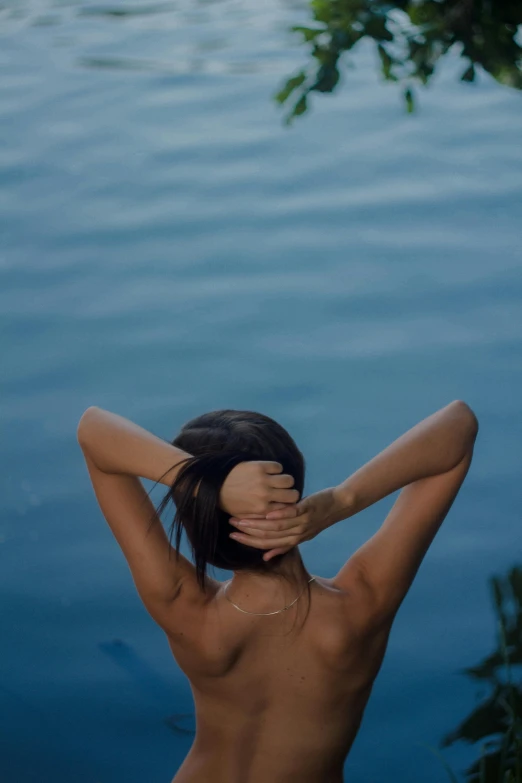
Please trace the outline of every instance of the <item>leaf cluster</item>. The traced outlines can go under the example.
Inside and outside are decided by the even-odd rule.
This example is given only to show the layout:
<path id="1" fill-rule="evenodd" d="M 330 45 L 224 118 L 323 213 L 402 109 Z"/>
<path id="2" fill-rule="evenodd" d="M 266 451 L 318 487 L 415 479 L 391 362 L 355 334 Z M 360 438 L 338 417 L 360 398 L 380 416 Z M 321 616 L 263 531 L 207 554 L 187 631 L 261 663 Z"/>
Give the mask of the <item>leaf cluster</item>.
<path id="1" fill-rule="evenodd" d="M 408 113 L 414 110 L 414 86 L 428 84 L 442 58 L 454 47 L 460 47 L 460 56 L 464 61 L 461 79 L 466 82 L 474 82 L 478 68 L 482 68 L 502 84 L 522 90 L 522 48 L 517 40 L 519 28 L 522 23 L 522 2 L 518 0 L 310 0 L 313 22 L 308 26 L 298 26 L 291 28 L 311 50 L 310 65 L 288 79 L 275 98 L 282 105 L 292 97 L 293 102 L 287 122 L 307 111 L 310 92 L 332 93 L 339 82 L 341 59 L 363 39 L 370 39 L 375 47 L 382 76 L 386 80 L 400 83 Z"/>
<path id="2" fill-rule="evenodd" d="M 478 665 L 464 669 L 464 673 L 482 685 L 489 686 L 489 694 L 457 728 L 442 739 L 441 747 L 446 747 L 459 740 L 481 744 L 481 757 L 465 771 L 467 783 L 522 783 L 522 678 L 521 674 L 522 656 L 522 567 L 514 566 L 504 578 L 492 577 L 490 582 L 497 621 L 497 648 Z"/>

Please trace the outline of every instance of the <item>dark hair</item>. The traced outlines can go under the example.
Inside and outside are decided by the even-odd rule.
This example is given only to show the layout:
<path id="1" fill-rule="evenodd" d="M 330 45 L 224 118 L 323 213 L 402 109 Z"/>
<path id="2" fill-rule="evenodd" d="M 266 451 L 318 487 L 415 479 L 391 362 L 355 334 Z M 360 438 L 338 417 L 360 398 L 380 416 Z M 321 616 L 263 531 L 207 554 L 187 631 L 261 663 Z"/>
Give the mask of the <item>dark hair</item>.
<path id="1" fill-rule="evenodd" d="M 159 516 L 171 500 L 176 506 L 176 513 L 170 531 L 170 540 L 175 535 L 175 552 L 179 553 L 183 528 L 191 545 L 199 585 L 204 588 L 207 564 L 229 570 L 259 570 L 270 571 L 283 555 L 276 556 L 267 562 L 262 559 L 266 550 L 248 546 L 228 537 L 232 529 L 229 523 L 230 516 L 219 507 L 220 491 L 227 476 L 236 465 L 243 461 L 260 460 L 276 461 L 282 464 L 284 473 L 291 474 L 301 498 L 304 486 L 305 464 L 303 456 L 292 438 L 284 428 L 268 416 L 251 411 L 219 410 L 204 414 L 188 422 L 171 443 L 191 455 L 184 463 L 172 485 L 156 509 Z"/>

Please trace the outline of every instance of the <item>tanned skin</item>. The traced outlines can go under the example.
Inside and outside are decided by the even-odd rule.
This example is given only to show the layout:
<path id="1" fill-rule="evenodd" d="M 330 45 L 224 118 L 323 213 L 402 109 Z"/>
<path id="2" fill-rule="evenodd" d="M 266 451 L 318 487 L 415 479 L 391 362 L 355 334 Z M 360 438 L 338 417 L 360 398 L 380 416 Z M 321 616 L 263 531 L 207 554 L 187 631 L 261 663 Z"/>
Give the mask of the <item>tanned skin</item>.
<path id="1" fill-rule="evenodd" d="M 265 559 L 284 553 L 272 573 L 236 571 L 224 596 L 224 583 L 209 578 L 205 590 L 198 587 L 194 565 L 181 555 L 176 560 L 159 519 L 147 535 L 153 510 L 139 476 L 170 485 L 183 458 L 189 456 L 122 417 L 90 407 L 79 422 L 78 435 L 98 502 L 127 560 L 138 591 L 149 613 L 165 632 L 176 661 L 190 681 L 194 698 L 197 730 L 191 750 L 172 781 L 178 783 L 343 783 L 343 765 L 355 738 L 384 655 L 394 618 L 436 533 L 447 514 L 469 470 L 478 429 L 477 418 L 466 403 L 456 400 L 413 427 L 339 485 L 312 495 L 297 503 L 292 477 L 283 475 L 280 464 L 269 462 L 240 463 L 229 475 L 222 490 L 221 507 L 232 515 L 231 533 L 245 544 L 268 550 Z M 316 577 L 307 593 L 308 574 L 297 545 L 401 488 L 401 492 L 382 526 L 332 578 Z M 304 590 L 300 598 L 290 610 L 271 616 L 255 616 L 238 611 L 226 597 L 248 612 L 272 612 L 288 604 Z"/>

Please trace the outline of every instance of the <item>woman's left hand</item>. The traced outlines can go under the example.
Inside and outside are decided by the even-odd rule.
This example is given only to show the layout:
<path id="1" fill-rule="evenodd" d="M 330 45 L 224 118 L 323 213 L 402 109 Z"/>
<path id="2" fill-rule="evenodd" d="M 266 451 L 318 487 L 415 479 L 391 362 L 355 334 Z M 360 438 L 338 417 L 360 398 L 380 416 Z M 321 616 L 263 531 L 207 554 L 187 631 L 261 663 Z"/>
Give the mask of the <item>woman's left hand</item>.
<path id="1" fill-rule="evenodd" d="M 286 553 L 303 542 L 310 540 L 335 522 L 354 514 L 345 506 L 340 506 L 338 495 L 335 488 L 328 488 L 315 493 L 301 500 L 297 505 L 285 506 L 283 510 L 273 510 L 277 513 L 269 512 L 266 518 L 240 520 L 237 516 L 230 519 L 230 524 L 238 529 L 229 535 L 238 542 L 255 548 L 267 550 L 263 556 L 265 562 L 277 555 Z"/>
<path id="2" fill-rule="evenodd" d="M 282 473 L 283 468 L 280 463 L 268 461 L 246 461 L 235 466 L 226 478 L 221 491 L 220 504 L 223 509 L 232 516 L 242 518 L 255 518 L 298 502 L 299 494 L 297 490 L 293 489 L 294 481 L 292 476 Z"/>

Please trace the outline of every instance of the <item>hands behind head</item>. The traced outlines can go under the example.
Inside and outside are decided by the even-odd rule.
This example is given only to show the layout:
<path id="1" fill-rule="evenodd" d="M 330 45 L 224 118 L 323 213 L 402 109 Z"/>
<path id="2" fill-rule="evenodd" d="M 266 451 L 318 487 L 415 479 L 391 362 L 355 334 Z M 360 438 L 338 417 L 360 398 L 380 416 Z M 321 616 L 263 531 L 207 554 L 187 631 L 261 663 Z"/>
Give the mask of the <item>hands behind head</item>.
<path id="1" fill-rule="evenodd" d="M 292 476 L 282 473 L 283 468 L 280 463 L 268 461 L 246 461 L 238 464 L 231 470 L 223 484 L 220 496 L 220 507 L 225 511 L 233 516 L 240 518 L 255 516 L 263 517 L 271 511 L 287 508 L 289 504 L 295 504 L 299 498 L 299 493 L 293 488 L 294 480 Z"/>
<path id="2" fill-rule="evenodd" d="M 272 509 L 264 514 L 260 513 L 233 516 L 229 523 L 237 529 L 230 536 L 241 543 L 257 548 L 270 550 L 262 557 L 267 562 L 274 556 L 285 553 L 304 541 L 310 540 L 336 521 L 336 499 L 333 488 L 329 488 L 313 494 L 298 503 L 279 503 L 277 509 Z"/>

